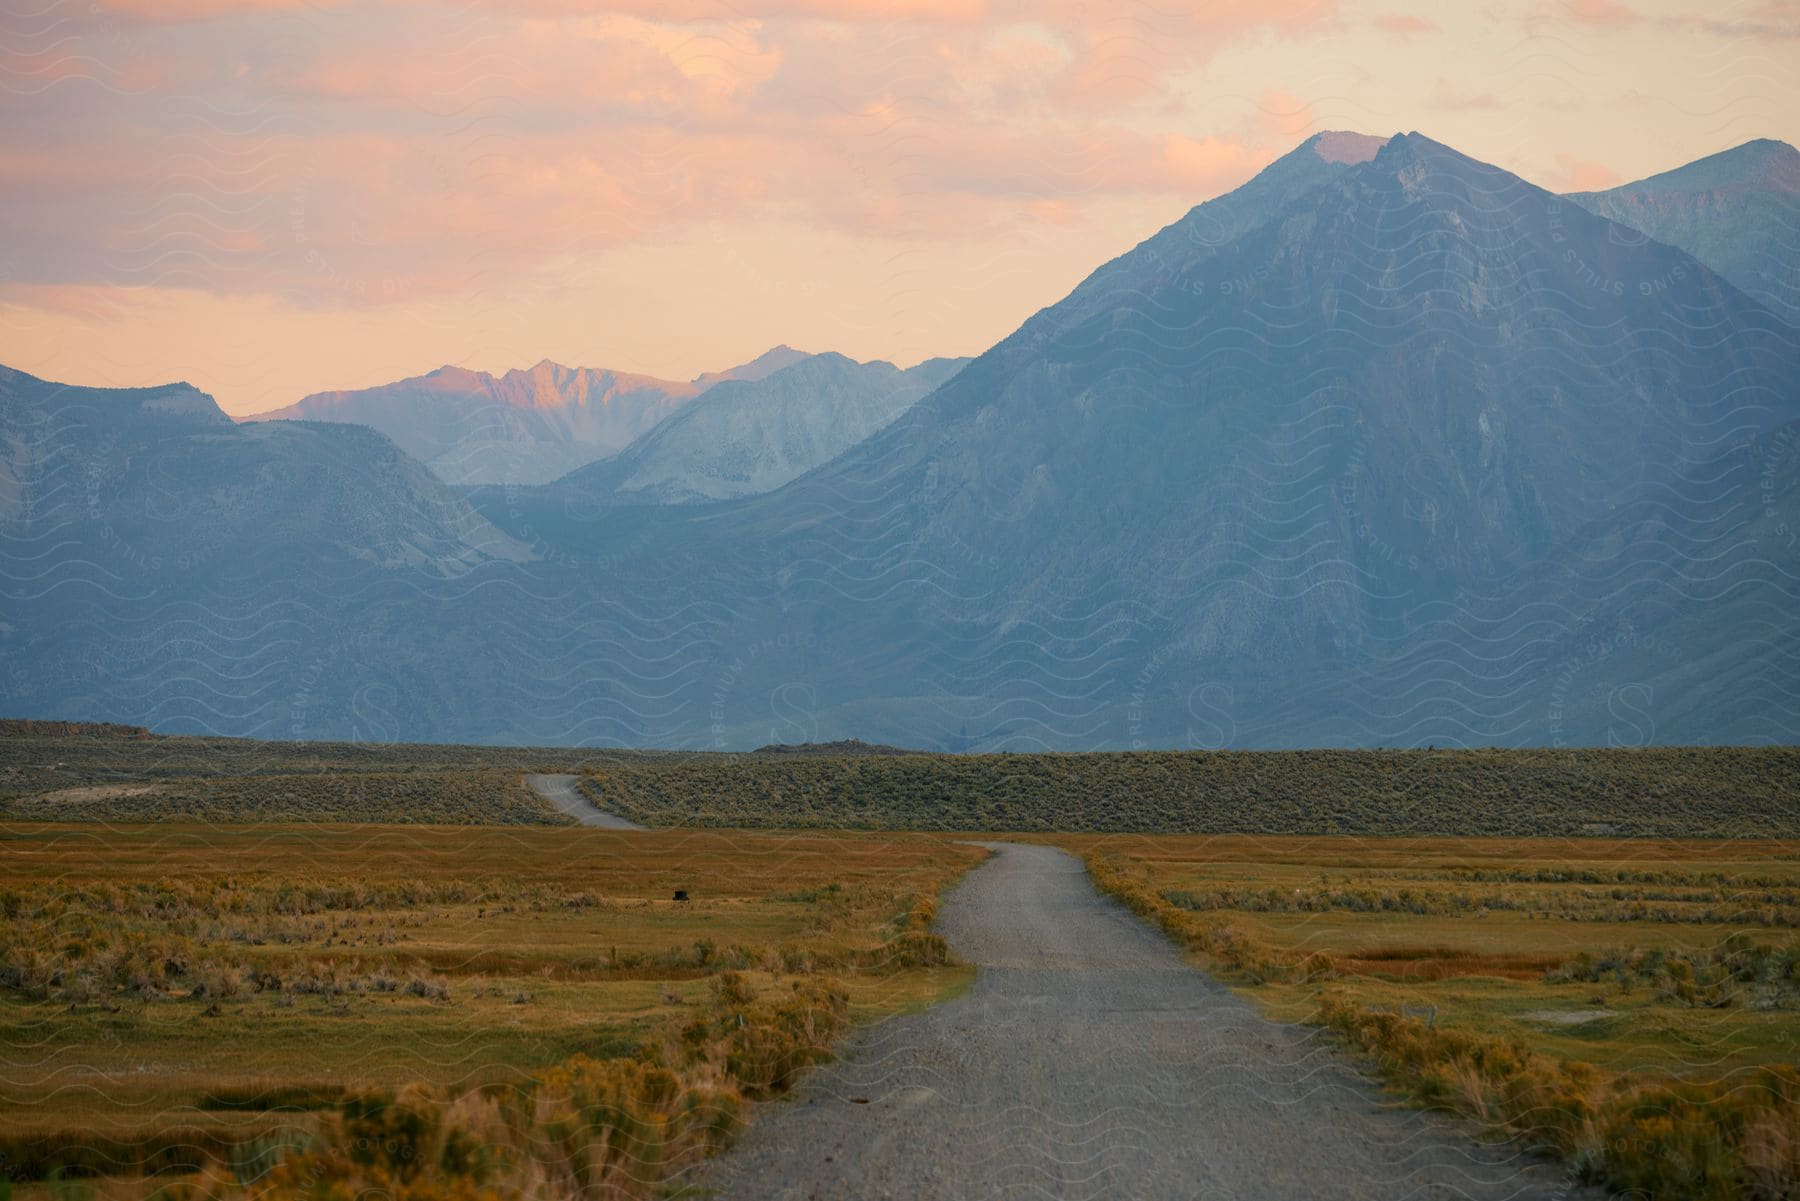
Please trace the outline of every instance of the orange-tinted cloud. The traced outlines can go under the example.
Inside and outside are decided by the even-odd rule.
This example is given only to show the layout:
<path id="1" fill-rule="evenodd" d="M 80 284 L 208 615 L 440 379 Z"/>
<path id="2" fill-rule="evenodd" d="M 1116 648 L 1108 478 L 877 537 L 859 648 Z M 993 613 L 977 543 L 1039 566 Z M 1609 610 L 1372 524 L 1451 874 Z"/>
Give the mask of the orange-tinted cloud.
<path id="1" fill-rule="evenodd" d="M 1388 12 L 1377 15 L 1372 22 L 1375 27 L 1383 32 L 1404 40 L 1412 36 L 1437 33 L 1442 32 L 1441 26 L 1429 19 L 1410 14 Z"/>
<path id="2" fill-rule="evenodd" d="M 1164 139 L 1163 162 L 1170 179 L 1190 195 L 1203 197 L 1244 180 L 1266 163 L 1268 156 L 1254 151 L 1235 139 L 1212 137 L 1197 140 L 1180 134 L 1170 134 Z"/>
<path id="3" fill-rule="evenodd" d="M 0 305 L 54 316 L 75 318 L 84 321 L 108 323 L 123 320 L 135 305 L 145 298 L 129 289 L 106 286 L 21 284 L 10 287 Z"/>
<path id="4" fill-rule="evenodd" d="M 1565 10 L 1570 18 L 1580 24 L 1601 28 L 1621 28 L 1635 23 L 1641 18 L 1636 11 L 1619 0 L 1566 0 Z"/>
<path id="5" fill-rule="evenodd" d="M 1282 88 L 1264 90 L 1257 102 L 1258 118 L 1256 124 L 1263 140 L 1283 146 L 1295 143 L 1316 131 L 1318 123 L 1313 105 Z"/>
<path id="6" fill-rule="evenodd" d="M 55 0 L 55 20 L 0 32 L 9 121 L 0 122 L 0 325 L 22 366 L 114 360 L 121 381 L 134 354 L 172 378 L 206 359 L 244 373 L 266 409 L 311 386 L 347 386 L 476 354 L 492 368 L 552 356 L 674 375 L 720 366 L 777 340 L 900 358 L 979 350 L 1109 257 L 1321 129 L 1422 129 L 1468 152 L 1561 188 L 1605 187 L 1620 170 L 1642 175 L 1752 135 L 1796 139 L 1799 86 L 1770 73 L 1689 72 L 1697 38 L 1726 53 L 1793 33 L 1792 2 L 1757 0 L 1702 21 L 1669 0 L 1586 0 L 1429 9 L 1392 0 L 1235 0 L 1179 5 L 1062 0 L 335 0 Z M 1643 104 L 1608 104 L 1651 81 L 1663 104 L 1648 127 Z M 1519 28 L 1556 41 L 1520 53 Z M 1630 63 L 1607 34 L 1629 26 Z"/>
<path id="7" fill-rule="evenodd" d="M 1601 163 L 1583 160 L 1568 154 L 1556 154 L 1557 170 L 1546 186 L 1558 192 L 1580 192 L 1601 190 L 1612 187 L 1622 182 L 1622 177 L 1618 172 Z"/>
<path id="8" fill-rule="evenodd" d="M 1441 75 L 1436 80 L 1429 95 L 1428 104 L 1433 110 L 1462 111 L 1499 108 L 1501 101 L 1493 92 L 1464 89 Z"/>
<path id="9" fill-rule="evenodd" d="M 780 0 L 738 8 L 700 0 L 474 0 L 455 21 L 417 0 L 99 0 L 106 16 L 141 21 L 129 38 L 104 29 L 80 58 L 154 90 L 154 103 L 131 107 L 112 88 L 58 107 L 56 131 L 0 145 L 0 177 L 14 182 L 0 209 L 27 247 L 9 277 L 34 283 L 196 288 L 226 295 L 258 291 L 313 305 L 402 301 L 538 279 L 608 248 L 673 237 L 707 222 L 801 219 L 820 229 L 887 239 L 945 238 L 1036 219 L 1068 228 L 1099 198 L 1167 194 L 1184 206 L 1240 179 L 1312 127 L 1311 106 L 1287 92 L 1266 90 L 1241 129 L 1165 137 L 1144 114 L 1180 107 L 1170 79 L 1254 32 L 1300 35 L 1335 16 L 1335 0 L 1240 0 L 1176 9 L 1109 10 L 1074 0 Z"/>
<path id="10" fill-rule="evenodd" d="M 118 16 L 153 23 L 172 23 L 264 14 L 346 7 L 356 0 L 96 0 L 91 9 L 97 14 Z"/>
<path id="11" fill-rule="evenodd" d="M 913 21 L 968 24 L 990 18 L 994 7 L 983 0 L 766 0 L 753 4 L 736 4 L 723 0 L 471 0 L 458 8 L 518 17 L 553 18 L 628 15 L 671 22 L 732 21 L 799 18 L 855 22 Z M 154 23 L 194 22 L 277 13 L 351 8 L 432 9 L 427 0 L 96 0 L 93 9 L 98 13 Z"/>

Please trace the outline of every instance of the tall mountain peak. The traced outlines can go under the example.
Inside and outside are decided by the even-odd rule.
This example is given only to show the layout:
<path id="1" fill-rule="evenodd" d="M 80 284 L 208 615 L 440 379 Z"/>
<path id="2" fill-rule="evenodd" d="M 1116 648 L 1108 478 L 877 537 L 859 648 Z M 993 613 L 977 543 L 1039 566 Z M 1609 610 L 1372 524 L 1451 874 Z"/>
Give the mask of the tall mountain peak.
<path id="1" fill-rule="evenodd" d="M 1472 169 L 1486 174 L 1507 175 L 1502 169 L 1472 158 L 1415 130 L 1396 134 L 1384 143 L 1369 161 L 1391 170 L 1409 164 L 1424 164 L 1437 167 L 1460 169 Z"/>
<path id="2" fill-rule="evenodd" d="M 1800 276 L 1793 249 L 1800 240 L 1800 152 L 1786 142 L 1766 138 L 1749 141 L 1664 172 L 1607 190 L 1570 195 L 1573 202 L 1657 241 L 1685 250 L 1793 325 L 1800 325 Z"/>
<path id="3" fill-rule="evenodd" d="M 1192 207 L 1182 218 L 1125 253 L 1096 269 L 1063 304 L 1040 311 L 1013 338 L 1037 336 L 1076 308 L 1108 306 L 1123 300 L 1118 288 L 1129 292 L 1229 249 L 1239 239 L 1270 220 L 1292 202 L 1379 158 L 1393 140 L 1347 131 L 1326 131 L 1313 135 L 1262 169 L 1241 187 Z"/>
<path id="4" fill-rule="evenodd" d="M 1762 138 L 1752 140 L 1683 165 L 1610 190 L 1614 192 L 1700 192 L 1742 189 L 1768 190 L 1792 193 L 1800 192 L 1800 151 L 1781 140 Z"/>
<path id="5" fill-rule="evenodd" d="M 764 352 L 748 362 L 722 371 L 702 373 L 693 382 L 703 389 L 728 380 L 758 381 L 813 356 L 805 352 L 797 350 L 785 344 L 780 344 Z"/>
<path id="6" fill-rule="evenodd" d="M 662 505 L 721 500 L 770 492 L 844 452 L 896 419 L 959 370 L 966 360 L 936 359 L 904 372 L 885 360 L 860 363 L 835 351 L 806 356 L 760 380 L 725 380 L 671 416 L 618 455 L 568 475 L 563 512 L 588 512 L 621 504 Z"/>
<path id="7" fill-rule="evenodd" d="M 491 388 L 496 381 L 489 373 L 451 364 L 447 364 L 413 381 L 428 387 L 456 390 L 475 390 Z M 320 397 L 349 395 L 349 391 L 318 393 L 314 394 L 301 403 Z M 265 414 L 261 414 L 254 418 L 285 416 L 289 415 L 288 409 L 284 409 Z"/>
<path id="8" fill-rule="evenodd" d="M 1355 165 L 1371 160 L 1392 139 L 1348 131 L 1323 131 L 1306 140 L 1300 149 L 1309 149 L 1325 162 L 1343 165 Z"/>

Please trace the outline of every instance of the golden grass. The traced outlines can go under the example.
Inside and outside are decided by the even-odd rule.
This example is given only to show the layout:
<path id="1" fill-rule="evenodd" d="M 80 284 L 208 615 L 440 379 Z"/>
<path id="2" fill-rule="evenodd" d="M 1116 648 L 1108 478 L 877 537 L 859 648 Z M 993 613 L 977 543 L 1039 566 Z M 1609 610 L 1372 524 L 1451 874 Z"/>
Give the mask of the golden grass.
<path id="1" fill-rule="evenodd" d="M 0 956 L 13 986 L 0 989 L 0 1031 L 14 1052 L 0 1066 L 0 1126 L 12 1169 L 38 1175 L 65 1161 L 115 1171 L 184 1166 L 246 1142 L 310 1131 L 347 1096 L 420 1084 L 444 1101 L 468 1090 L 532 1093 L 548 1071 L 579 1056 L 602 1060 L 636 1054 L 710 1003 L 719 973 L 735 971 L 757 995 L 788 996 L 794 984 L 834 989 L 857 1021 L 915 1007 L 968 981 L 924 930 L 935 893 L 983 857 L 981 850 L 914 835 L 848 837 L 476 827 L 27 825 L 0 829 Z"/>
<path id="2" fill-rule="evenodd" d="M 1790 901 L 1800 882 L 1800 843 L 1503 839 L 1213 838 L 1054 838 L 1084 857 L 1097 884 L 1161 927 L 1278 1018 L 1327 1025 L 1372 1058 L 1391 1082 L 1425 1104 L 1447 1108 L 1564 1155 L 1583 1179 L 1657 1198 L 1789 1200 L 1800 1195 L 1800 1076 L 1793 1067 L 1800 1034 L 1800 938 Z"/>
<path id="3" fill-rule="evenodd" d="M 195 1201 L 237 1201 L 270 1163 L 271 1201 L 383 1191 L 413 1201 L 485 1196 L 636 1197 L 730 1136 L 744 1100 L 777 1092 L 824 1050 L 842 1020 L 868 1020 L 937 1000 L 970 980 L 930 929 L 937 894 L 983 853 L 933 836 L 363 825 L 31 825 L 0 828 L 0 921 L 6 937 L 0 1030 L 17 1053 L 0 1068 L 0 1124 L 12 1168 L 41 1173 L 61 1160 L 117 1172 L 214 1164 L 180 1187 Z M 1800 1170 L 1800 1082 L 1791 1069 L 1800 1023 L 1800 843 L 1791 841 L 1094 835 L 1046 837 L 1085 856 L 1095 879 L 1284 1019 L 1323 1023 L 1371 1056 L 1397 1088 L 1564 1154 L 1583 1177 L 1659 1197 L 1792 1199 Z M 396 1135 L 403 1159 L 361 1156 L 371 1130 Z"/>

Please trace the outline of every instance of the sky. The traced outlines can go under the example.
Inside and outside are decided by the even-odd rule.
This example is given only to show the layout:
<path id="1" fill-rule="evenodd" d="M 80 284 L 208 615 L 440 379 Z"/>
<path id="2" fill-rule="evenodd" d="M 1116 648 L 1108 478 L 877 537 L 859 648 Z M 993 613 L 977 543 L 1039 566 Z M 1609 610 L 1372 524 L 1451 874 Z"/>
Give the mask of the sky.
<path id="1" fill-rule="evenodd" d="M 626 0 L 29 0 L 0 10 L 0 363 L 71 384 L 130 386 L 189 380 L 237 415 L 281 407 L 312 391 L 370 386 L 449 364 L 497 372 L 543 359 L 682 379 L 747 360 L 775 344 L 900 362 L 982 352 L 1106 261 L 1321 130 L 1418 131 L 1557 191 L 1610 187 L 1761 136 L 1800 143 L 1800 0 L 1491 0 L 1441 4 L 1346 0 L 1153 0 Z"/>

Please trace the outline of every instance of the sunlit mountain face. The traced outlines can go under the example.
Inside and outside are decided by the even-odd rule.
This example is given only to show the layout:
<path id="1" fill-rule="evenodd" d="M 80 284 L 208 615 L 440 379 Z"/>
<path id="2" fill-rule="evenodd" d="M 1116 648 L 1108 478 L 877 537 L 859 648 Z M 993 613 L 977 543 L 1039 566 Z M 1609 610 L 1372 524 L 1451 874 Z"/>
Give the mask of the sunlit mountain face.
<path id="1" fill-rule="evenodd" d="M 619 452 L 686 403 L 719 383 L 756 381 L 810 357 L 782 345 L 737 368 L 703 374 L 692 381 L 671 381 L 627 372 L 567 367 L 545 360 L 528 370 L 511 370 L 500 376 L 448 366 L 425 375 L 360 390 L 317 393 L 283 408 L 256 415 L 249 420 L 314 420 L 366 425 L 383 433 L 450 483 L 540 483 Z"/>

